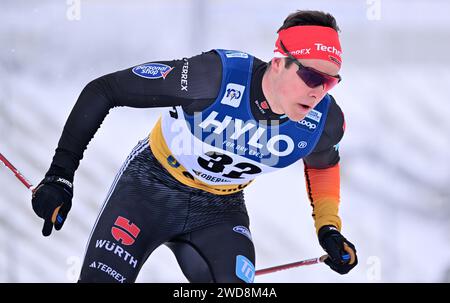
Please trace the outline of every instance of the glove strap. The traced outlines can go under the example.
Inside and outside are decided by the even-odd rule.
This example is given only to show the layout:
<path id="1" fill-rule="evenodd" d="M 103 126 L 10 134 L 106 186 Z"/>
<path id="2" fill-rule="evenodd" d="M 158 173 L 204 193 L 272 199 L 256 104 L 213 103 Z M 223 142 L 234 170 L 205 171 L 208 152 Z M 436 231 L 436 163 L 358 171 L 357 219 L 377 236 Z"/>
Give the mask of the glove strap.
<path id="1" fill-rule="evenodd" d="M 55 183 L 61 185 L 66 192 L 71 196 L 73 195 L 73 183 L 64 178 L 57 176 L 47 176 L 42 180 L 41 184 Z"/>
<path id="2" fill-rule="evenodd" d="M 339 230 L 334 226 L 332 225 L 324 225 L 326 226 L 322 226 L 319 231 L 318 234 L 319 241 L 323 241 L 321 240 L 325 237 L 324 236 L 330 233 L 336 233 L 340 234 Z"/>

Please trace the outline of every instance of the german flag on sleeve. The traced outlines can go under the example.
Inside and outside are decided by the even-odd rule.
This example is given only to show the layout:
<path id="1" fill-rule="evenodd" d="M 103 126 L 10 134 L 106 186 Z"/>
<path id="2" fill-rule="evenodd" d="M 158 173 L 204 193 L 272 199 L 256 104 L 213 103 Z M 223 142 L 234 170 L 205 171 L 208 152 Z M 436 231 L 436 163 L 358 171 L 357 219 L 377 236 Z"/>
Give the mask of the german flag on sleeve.
<path id="1" fill-rule="evenodd" d="M 341 220 L 338 214 L 340 199 L 340 170 L 339 163 L 331 167 L 323 169 L 308 168 L 305 164 L 305 178 L 308 196 L 313 210 L 313 216 L 315 223 L 316 232 L 318 232 L 321 227 L 325 225 L 334 225 L 340 232 L 341 228 Z"/>

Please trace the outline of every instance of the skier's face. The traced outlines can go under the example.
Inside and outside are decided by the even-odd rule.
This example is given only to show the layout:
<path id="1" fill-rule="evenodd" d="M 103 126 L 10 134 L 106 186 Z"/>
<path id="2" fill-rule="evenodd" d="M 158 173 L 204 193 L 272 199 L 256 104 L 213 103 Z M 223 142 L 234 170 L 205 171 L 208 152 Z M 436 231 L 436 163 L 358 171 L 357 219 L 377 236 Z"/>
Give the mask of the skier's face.
<path id="1" fill-rule="evenodd" d="M 320 102 L 327 92 L 322 84 L 312 88 L 306 85 L 297 73 L 299 66 L 294 63 L 285 68 L 285 59 L 273 58 L 271 68 L 273 73 L 272 92 L 271 96 L 273 100 L 268 100 L 274 112 L 281 114 L 282 113 L 286 114 L 292 121 L 300 121 Z M 313 68 L 323 73 L 333 76 L 339 74 L 339 67 L 329 61 L 318 59 L 303 59 L 298 61 L 304 66 Z"/>

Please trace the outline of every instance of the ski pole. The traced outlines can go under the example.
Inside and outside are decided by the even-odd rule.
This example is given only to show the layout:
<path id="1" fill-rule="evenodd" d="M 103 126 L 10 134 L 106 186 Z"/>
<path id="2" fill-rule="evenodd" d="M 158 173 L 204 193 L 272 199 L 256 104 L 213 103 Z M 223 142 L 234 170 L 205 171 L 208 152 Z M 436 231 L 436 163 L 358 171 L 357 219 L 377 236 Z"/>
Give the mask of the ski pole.
<path id="1" fill-rule="evenodd" d="M 283 265 L 276 266 L 268 268 L 256 270 L 256 275 L 262 275 L 292 268 L 303 266 L 316 264 L 324 262 L 328 255 L 323 255 L 323 256 L 316 258 L 304 260 L 296 262 Z"/>
<path id="2" fill-rule="evenodd" d="M 0 162 L 3 164 L 12 171 L 17 178 L 30 190 L 33 192 L 34 190 L 33 186 L 14 166 L 0 153 Z"/>

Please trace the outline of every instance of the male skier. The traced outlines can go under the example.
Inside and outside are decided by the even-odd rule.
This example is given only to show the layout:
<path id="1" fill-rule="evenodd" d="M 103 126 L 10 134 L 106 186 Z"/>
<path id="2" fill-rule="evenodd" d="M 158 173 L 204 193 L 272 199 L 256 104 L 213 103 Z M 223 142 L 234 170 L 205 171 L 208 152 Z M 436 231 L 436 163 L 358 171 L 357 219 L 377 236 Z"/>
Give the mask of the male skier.
<path id="1" fill-rule="evenodd" d="M 343 113 L 329 92 L 341 79 L 339 72 L 342 62 L 337 23 L 332 15 L 318 11 L 298 11 L 288 16 L 279 30 L 273 59 L 266 63 L 244 52 L 228 50 L 214 50 L 180 60 L 150 62 L 103 76 L 89 83 L 82 91 L 65 125 L 49 170 L 35 191 L 32 200 L 33 211 L 44 220 L 43 235 L 49 236 L 53 228 L 60 230 L 71 207 L 74 175 L 85 150 L 111 108 L 122 106 L 139 108 L 168 107 L 147 138 L 140 140 L 119 171 L 106 198 L 89 239 L 79 282 L 134 282 L 142 266 L 154 249 L 164 243 L 173 251 L 184 274 L 190 282 L 253 282 L 255 269 L 255 252 L 251 237 L 243 190 L 258 175 L 280 169 L 303 159 L 307 189 L 319 242 L 329 256 L 324 262 L 340 275 L 349 272 L 357 263 L 356 248 L 341 233 L 341 220 L 338 213 L 340 187 L 338 144 L 343 135 L 345 126 Z"/>

